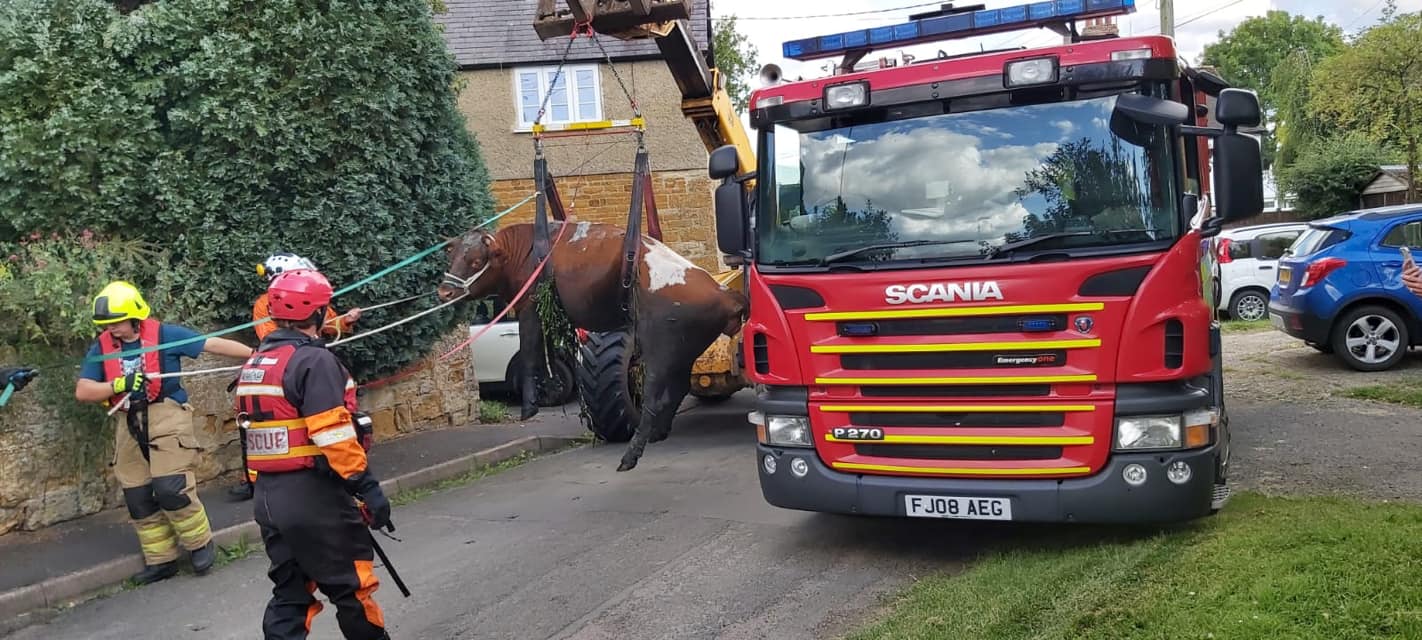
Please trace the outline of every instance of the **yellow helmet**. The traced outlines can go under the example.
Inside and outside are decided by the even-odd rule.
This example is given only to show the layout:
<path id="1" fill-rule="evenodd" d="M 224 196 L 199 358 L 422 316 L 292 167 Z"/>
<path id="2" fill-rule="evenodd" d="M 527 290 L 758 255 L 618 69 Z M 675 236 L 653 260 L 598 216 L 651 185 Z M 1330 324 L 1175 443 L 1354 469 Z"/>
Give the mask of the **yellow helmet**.
<path id="1" fill-rule="evenodd" d="M 136 287 L 126 281 L 114 281 L 107 285 L 93 300 L 93 323 L 101 325 L 112 324 L 126 320 L 143 320 L 148 318 L 151 310 Z"/>

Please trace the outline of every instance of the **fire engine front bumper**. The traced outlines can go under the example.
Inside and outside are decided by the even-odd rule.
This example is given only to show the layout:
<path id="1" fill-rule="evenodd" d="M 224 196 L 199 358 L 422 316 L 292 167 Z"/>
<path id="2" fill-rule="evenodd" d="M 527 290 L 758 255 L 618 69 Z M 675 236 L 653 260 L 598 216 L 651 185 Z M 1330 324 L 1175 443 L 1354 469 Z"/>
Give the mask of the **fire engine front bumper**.
<path id="1" fill-rule="evenodd" d="M 906 516 L 905 495 L 1004 498 L 1011 500 L 1012 520 L 1033 522 L 1112 523 L 1159 523 L 1184 521 L 1208 515 L 1213 507 L 1218 444 L 1198 451 L 1113 454 L 1104 468 L 1089 477 L 1062 479 L 971 479 L 892 476 L 836 472 L 823 463 L 813 450 L 757 445 L 757 464 L 763 496 L 771 504 L 782 508 L 821 512 L 879 516 Z M 1181 460 L 1192 469 L 1190 480 L 1178 485 L 1167 478 L 1167 466 Z M 1126 483 L 1122 471 L 1133 463 L 1146 468 L 1146 481 L 1138 487 Z M 797 477 L 791 471 L 793 458 L 803 458 L 809 470 L 804 477 Z M 775 458 L 774 473 L 767 472 L 766 455 Z"/>

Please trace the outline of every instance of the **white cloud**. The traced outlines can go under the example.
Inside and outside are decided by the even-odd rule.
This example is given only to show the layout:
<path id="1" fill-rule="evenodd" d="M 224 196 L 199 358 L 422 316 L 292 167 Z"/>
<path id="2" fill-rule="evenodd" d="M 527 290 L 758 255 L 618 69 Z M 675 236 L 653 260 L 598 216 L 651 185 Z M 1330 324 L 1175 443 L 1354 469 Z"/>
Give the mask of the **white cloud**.
<path id="1" fill-rule="evenodd" d="M 1052 123 L 1054 127 L 1058 128 L 1062 132 L 1063 138 L 1070 137 L 1077 127 L 1069 120 L 1060 120 Z"/>

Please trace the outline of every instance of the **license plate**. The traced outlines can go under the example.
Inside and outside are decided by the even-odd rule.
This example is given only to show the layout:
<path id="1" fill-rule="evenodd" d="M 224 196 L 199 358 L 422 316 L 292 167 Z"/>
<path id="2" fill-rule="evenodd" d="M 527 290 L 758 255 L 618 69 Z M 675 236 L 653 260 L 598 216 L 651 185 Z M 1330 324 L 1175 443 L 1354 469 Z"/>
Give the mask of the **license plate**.
<path id="1" fill-rule="evenodd" d="M 1286 287 L 1290 284 L 1292 270 L 1288 267 L 1280 267 L 1277 273 L 1277 283 L 1282 287 Z"/>
<path id="2" fill-rule="evenodd" d="M 904 495 L 906 515 L 914 517 L 989 520 L 1012 520 L 1010 499 L 1002 498 L 914 495 Z"/>
<path id="3" fill-rule="evenodd" d="M 1273 327 L 1278 330 L 1283 330 L 1285 326 L 1283 317 L 1277 314 L 1270 313 L 1270 320 Z"/>

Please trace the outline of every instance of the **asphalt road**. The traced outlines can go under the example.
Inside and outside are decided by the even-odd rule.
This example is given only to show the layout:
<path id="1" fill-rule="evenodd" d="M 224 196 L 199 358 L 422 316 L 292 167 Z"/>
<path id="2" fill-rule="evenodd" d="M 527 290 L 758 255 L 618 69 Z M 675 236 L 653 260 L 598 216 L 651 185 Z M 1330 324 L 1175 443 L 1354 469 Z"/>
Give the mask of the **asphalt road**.
<path id="1" fill-rule="evenodd" d="M 879 610 L 883 597 L 930 571 L 954 571 L 990 545 L 1090 544 L 1152 534 L 1144 530 L 856 518 L 777 510 L 760 496 L 751 449 L 753 434 L 745 422 L 747 392 L 721 405 L 695 408 L 680 416 L 670 440 L 651 446 L 636 471 L 615 473 L 622 446 L 589 447 L 546 457 L 463 488 L 450 490 L 395 510 L 402 543 L 384 542 L 415 595 L 405 600 L 387 579 L 377 595 L 396 639 L 549 638 L 567 639 L 832 638 Z M 1236 488 L 1288 494 L 1336 493 L 1386 499 L 1418 500 L 1422 493 L 1422 473 L 1414 462 L 1422 449 L 1417 410 L 1337 399 L 1319 404 L 1236 395 L 1231 401 L 1235 456 L 1233 478 Z M 47 623 L 14 633 L 12 639 L 206 639 L 260 637 L 260 619 L 269 588 L 260 547 L 256 555 L 201 578 L 187 576 L 80 605 Z M 329 607 L 317 620 L 313 639 L 339 638 Z"/>
<path id="2" fill-rule="evenodd" d="M 451 490 L 395 510 L 400 543 L 382 540 L 415 595 L 405 600 L 387 579 L 378 593 L 394 638 L 575 638 L 580 639 L 831 638 L 880 604 L 880 597 L 925 571 L 956 570 L 994 529 L 951 523 L 862 519 L 787 511 L 766 505 L 758 491 L 745 393 L 721 405 L 694 409 L 680 416 L 670 440 L 651 446 L 636 471 L 615 473 L 621 446 L 589 447 L 546 457 L 464 488 Z M 46 624 L 19 631 L 12 638 L 216 639 L 260 637 L 260 620 L 269 589 L 265 558 L 258 554 L 201 578 L 186 576 L 79 605 Z M 312 638 L 339 638 L 329 606 L 318 618 Z"/>

